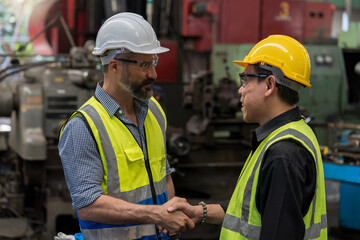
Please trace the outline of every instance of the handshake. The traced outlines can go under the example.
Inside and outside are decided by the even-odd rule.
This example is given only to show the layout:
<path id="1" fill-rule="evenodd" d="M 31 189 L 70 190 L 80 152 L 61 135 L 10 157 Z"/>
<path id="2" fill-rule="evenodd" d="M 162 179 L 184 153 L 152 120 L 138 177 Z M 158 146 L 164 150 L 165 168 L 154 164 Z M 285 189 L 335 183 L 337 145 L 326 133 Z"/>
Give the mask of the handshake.
<path id="1" fill-rule="evenodd" d="M 160 206 L 161 209 L 159 214 L 160 218 L 156 224 L 158 228 L 162 235 L 169 233 L 170 235 L 175 234 L 181 232 L 185 232 L 186 230 L 194 228 L 196 223 L 206 223 L 204 222 L 215 224 L 221 224 L 223 220 L 225 213 L 222 208 L 219 204 L 201 205 L 197 205 L 193 206 L 189 204 L 185 198 L 174 197 L 164 204 Z"/>

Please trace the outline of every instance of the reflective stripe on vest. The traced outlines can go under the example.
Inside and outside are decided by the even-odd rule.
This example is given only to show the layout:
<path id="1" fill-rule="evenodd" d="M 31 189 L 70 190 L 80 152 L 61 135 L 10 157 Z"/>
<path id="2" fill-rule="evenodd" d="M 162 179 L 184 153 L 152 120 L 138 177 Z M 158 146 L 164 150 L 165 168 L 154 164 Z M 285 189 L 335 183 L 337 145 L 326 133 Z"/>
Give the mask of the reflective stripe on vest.
<path id="1" fill-rule="evenodd" d="M 140 176 L 137 174 L 133 176 L 136 181 L 129 181 L 131 168 L 135 170 L 133 174 L 144 168 L 141 172 L 148 176 L 144 163 L 144 156 L 140 147 L 130 132 L 122 122 L 114 116 L 113 118 L 109 118 L 107 112 L 95 98 L 91 98 L 80 108 L 78 112 L 73 114 L 72 118 L 78 113 L 83 114 L 91 129 L 98 147 L 100 155 L 102 159 L 104 168 L 104 177 L 102 185 L 105 194 L 133 203 L 142 204 L 154 204 L 150 184 L 145 182 L 146 178 L 138 181 Z M 165 115 L 156 100 L 151 99 L 149 102 L 149 109 L 145 121 L 145 131 L 146 131 L 149 160 L 155 191 L 157 204 L 161 205 L 167 201 L 166 182 L 166 165 L 165 146 L 166 140 L 165 136 L 166 124 L 166 120 Z M 78 218 L 82 232 L 86 240 L 113 239 L 157 239 L 155 225 L 151 224 L 113 225 L 88 221 L 84 221 Z M 122 137 L 117 137 L 120 132 Z M 112 146 L 117 146 L 116 150 Z M 128 176 L 123 178 L 124 174 Z"/>
<path id="2" fill-rule="evenodd" d="M 281 138 L 287 135 L 291 135 L 303 141 L 310 149 L 315 157 L 317 172 L 318 170 L 318 158 L 316 149 L 313 144 L 311 140 L 305 135 L 298 131 L 294 129 L 285 129 L 285 130 L 277 134 L 266 143 L 263 147 L 260 153 L 252 170 L 251 175 L 247 181 L 243 197 L 242 209 L 241 218 L 232 215 L 227 212 L 223 223 L 223 228 L 239 233 L 242 236 L 249 239 L 258 239 L 260 236 L 261 226 L 254 225 L 249 223 L 249 216 L 250 204 L 252 192 L 252 188 L 254 180 L 255 174 L 259 166 L 266 151 L 268 146 Z M 326 214 L 321 215 L 321 222 L 314 224 L 314 220 L 316 201 L 317 186 L 316 185 L 315 193 L 312 202 L 312 212 L 310 224 L 309 228 L 305 229 L 305 235 L 304 239 L 311 239 L 318 238 L 322 229 L 327 228 L 327 223 Z"/>
<path id="3" fill-rule="evenodd" d="M 155 226 L 152 224 L 146 224 L 141 225 L 137 225 L 120 228 L 103 228 L 101 232 L 97 230 L 87 229 L 82 229 L 82 232 L 85 237 L 86 240 L 95 240 L 104 239 L 109 240 L 132 239 L 145 239 L 147 238 L 143 236 L 150 236 L 148 237 L 155 235 Z M 153 237 L 149 239 L 157 239 L 157 237 Z"/>
<path id="4" fill-rule="evenodd" d="M 158 122 L 161 128 L 163 134 L 164 142 L 164 146 L 166 146 L 166 118 L 163 116 L 165 115 L 161 108 L 159 107 L 159 103 L 154 101 L 152 100 L 153 99 L 149 100 L 148 106 L 151 111 L 154 115 Z"/>

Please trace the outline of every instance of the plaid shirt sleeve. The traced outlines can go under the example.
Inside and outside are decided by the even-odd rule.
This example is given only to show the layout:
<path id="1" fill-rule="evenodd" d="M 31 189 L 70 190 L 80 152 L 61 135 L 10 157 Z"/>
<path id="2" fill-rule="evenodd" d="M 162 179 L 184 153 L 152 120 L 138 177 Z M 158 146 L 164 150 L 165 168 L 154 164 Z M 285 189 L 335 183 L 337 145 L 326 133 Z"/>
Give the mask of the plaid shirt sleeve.
<path id="1" fill-rule="evenodd" d="M 103 191 L 101 186 L 103 175 L 103 166 L 97 146 L 84 120 L 78 117 L 75 117 L 69 121 L 63 130 L 61 138 L 58 145 L 59 153 L 62 163 L 66 181 L 69 189 L 73 204 L 75 210 L 82 208 L 90 204 L 103 194 Z"/>

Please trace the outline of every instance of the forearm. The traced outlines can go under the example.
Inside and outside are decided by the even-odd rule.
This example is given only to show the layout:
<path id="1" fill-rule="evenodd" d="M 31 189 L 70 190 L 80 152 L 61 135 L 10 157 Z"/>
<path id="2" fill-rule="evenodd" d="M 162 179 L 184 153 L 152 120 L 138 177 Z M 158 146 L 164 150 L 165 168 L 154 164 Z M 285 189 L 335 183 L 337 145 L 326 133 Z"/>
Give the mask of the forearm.
<path id="1" fill-rule="evenodd" d="M 162 205 L 146 205 L 130 203 L 120 199 L 105 195 L 102 195 L 91 204 L 88 206 L 77 210 L 80 219 L 84 220 L 116 225 L 123 224 L 155 224 L 166 229 L 171 233 L 176 233 L 180 231 L 186 231 L 186 229 L 193 228 L 195 224 L 190 218 L 180 211 L 170 214 L 167 210 L 170 205 L 179 202 L 186 202 L 185 199 L 174 197 L 166 203 Z"/>
<path id="2" fill-rule="evenodd" d="M 168 197 L 169 200 L 173 198 L 175 195 L 175 191 L 171 175 L 167 175 L 166 178 L 167 187 Z"/>
<path id="3" fill-rule="evenodd" d="M 209 224 L 222 224 L 225 214 L 225 213 L 222 207 L 218 204 L 208 204 L 206 205 L 207 209 L 207 215 L 206 220 L 205 222 Z M 196 223 L 200 223 L 202 221 L 204 214 L 203 206 L 201 205 L 198 205 L 194 206 L 195 210 L 195 215 Z"/>
<path id="4" fill-rule="evenodd" d="M 208 204 L 207 207 L 208 210 L 207 215 L 208 215 L 207 218 L 206 223 L 213 224 L 222 224 L 225 216 L 225 213 L 221 205 L 217 204 Z"/>
<path id="5" fill-rule="evenodd" d="M 159 210 L 160 206 L 152 205 L 145 205 L 129 203 L 129 202 L 106 195 L 103 195 L 98 198 L 91 204 L 83 208 L 77 210 L 78 215 L 82 220 L 98 222 L 109 224 L 143 224 L 150 223 L 159 224 L 160 222 Z"/>

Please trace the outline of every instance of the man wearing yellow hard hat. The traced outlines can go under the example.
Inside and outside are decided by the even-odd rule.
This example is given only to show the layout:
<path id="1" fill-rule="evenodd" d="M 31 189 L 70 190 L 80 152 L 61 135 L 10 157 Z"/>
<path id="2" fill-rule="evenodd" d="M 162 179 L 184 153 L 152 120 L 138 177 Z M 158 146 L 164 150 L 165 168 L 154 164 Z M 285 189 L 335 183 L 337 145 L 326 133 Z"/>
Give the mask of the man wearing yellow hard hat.
<path id="1" fill-rule="evenodd" d="M 252 140 L 252 150 L 247 159 L 241 173 L 231 199 L 225 213 L 219 205 L 213 204 L 207 205 L 206 212 L 202 206 L 191 206 L 186 203 L 175 204 L 171 210 L 181 209 L 190 215 L 194 219 L 199 219 L 204 222 L 204 215 L 211 224 L 223 219 L 220 239 L 322 239 L 327 239 L 326 199 L 325 195 L 324 176 L 321 155 L 316 137 L 311 129 L 305 122 L 297 106 L 299 99 L 298 91 L 302 87 L 310 87 L 310 75 L 311 67 L 309 55 L 304 47 L 297 41 L 290 37 L 282 35 L 271 35 L 255 45 L 243 61 L 233 61 L 246 69 L 240 74 L 241 86 L 238 91 L 242 105 L 243 118 L 245 122 L 261 124 L 253 133 Z"/>

